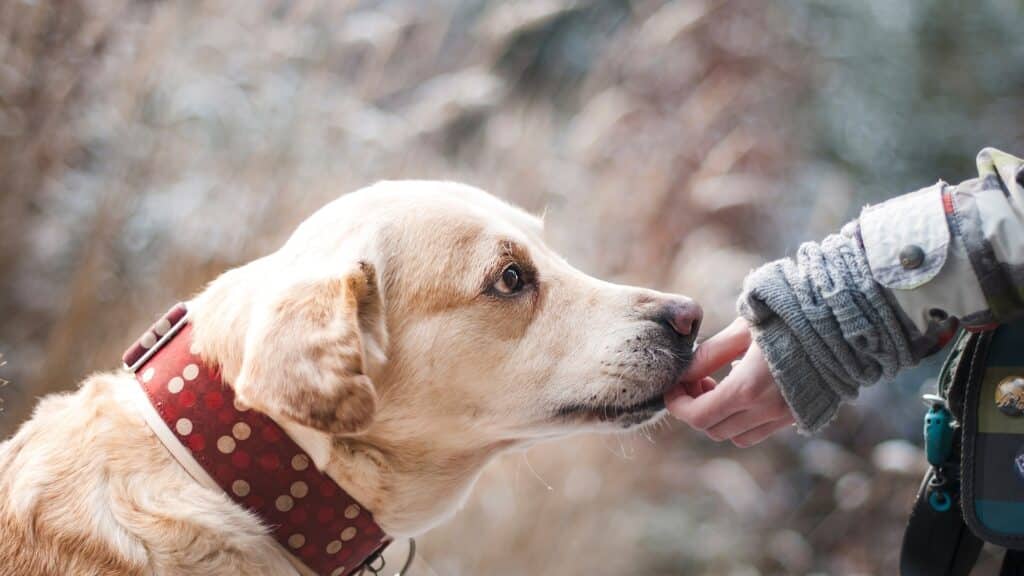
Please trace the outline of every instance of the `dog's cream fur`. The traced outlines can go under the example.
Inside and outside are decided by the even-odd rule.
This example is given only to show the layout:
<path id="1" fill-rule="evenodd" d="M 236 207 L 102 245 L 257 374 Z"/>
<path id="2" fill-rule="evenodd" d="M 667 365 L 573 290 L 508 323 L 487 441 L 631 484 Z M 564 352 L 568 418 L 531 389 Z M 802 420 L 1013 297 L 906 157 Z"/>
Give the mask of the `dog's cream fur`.
<path id="1" fill-rule="evenodd" d="M 652 420 L 661 411 L 651 404 L 678 376 L 688 358 L 690 342 L 673 334 L 656 315 L 669 295 L 602 282 L 578 272 L 542 243 L 540 221 L 477 189 L 445 182 L 385 182 L 338 199 L 307 219 L 279 251 L 222 275 L 190 302 L 195 341 L 205 361 L 219 366 L 241 401 L 275 418 L 343 488 L 374 513 L 383 530 L 396 537 L 419 534 L 454 514 L 485 464 L 499 452 L 582 430 L 618 430 Z M 259 521 L 220 492 L 201 487 L 177 463 L 149 429 L 130 399 L 133 377 L 123 371 L 90 376 L 77 392 L 43 398 L 33 416 L 0 450 L 0 574 L 289 574 L 294 569 Z M 528 283 L 518 294 L 503 295 L 502 272 L 511 262 L 519 266 Z"/>

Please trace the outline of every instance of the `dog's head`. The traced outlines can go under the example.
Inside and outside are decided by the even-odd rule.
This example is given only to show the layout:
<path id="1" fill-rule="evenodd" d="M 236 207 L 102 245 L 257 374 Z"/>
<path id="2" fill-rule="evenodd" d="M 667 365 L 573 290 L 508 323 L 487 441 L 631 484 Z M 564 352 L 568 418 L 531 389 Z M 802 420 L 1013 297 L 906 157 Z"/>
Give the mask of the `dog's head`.
<path id="1" fill-rule="evenodd" d="M 308 218 L 278 252 L 224 275 L 196 300 L 196 336 L 204 355 L 219 363 L 242 401 L 280 420 L 330 472 L 370 508 L 391 532 L 412 532 L 432 523 L 459 499 L 488 458 L 500 450 L 584 430 L 620 430 L 651 421 L 663 411 L 662 395 L 688 364 L 701 316 L 700 308 L 686 298 L 599 281 L 578 271 L 543 244 L 541 221 L 475 188 L 440 182 L 385 182 L 338 199 Z M 384 511 L 399 499 L 402 511 L 389 521 Z"/>

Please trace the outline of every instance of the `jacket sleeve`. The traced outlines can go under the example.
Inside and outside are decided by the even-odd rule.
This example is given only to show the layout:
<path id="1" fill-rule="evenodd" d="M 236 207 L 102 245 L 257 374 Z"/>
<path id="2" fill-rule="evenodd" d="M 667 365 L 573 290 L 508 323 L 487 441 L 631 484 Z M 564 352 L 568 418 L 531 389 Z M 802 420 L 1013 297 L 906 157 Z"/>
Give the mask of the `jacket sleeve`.
<path id="1" fill-rule="evenodd" d="M 828 424 L 842 402 L 856 397 L 860 387 L 888 379 L 942 347 L 960 325 L 976 329 L 1007 320 L 1024 311 L 1024 161 L 988 148 L 978 155 L 979 177 L 953 187 L 943 182 L 863 210 L 860 218 L 820 243 L 802 244 L 794 258 L 774 261 L 750 273 L 738 302 L 739 313 L 747 319 L 802 432 L 813 432 Z"/>
<path id="2" fill-rule="evenodd" d="M 985 149 L 977 157 L 979 177 L 953 187 L 941 182 L 932 187 L 864 210 L 861 216 L 861 233 L 869 264 L 876 280 L 890 290 L 901 308 L 921 333 L 927 331 L 930 325 L 947 315 L 957 318 L 964 327 L 979 328 L 1009 320 L 1024 309 L 1024 161 L 994 149 Z"/>

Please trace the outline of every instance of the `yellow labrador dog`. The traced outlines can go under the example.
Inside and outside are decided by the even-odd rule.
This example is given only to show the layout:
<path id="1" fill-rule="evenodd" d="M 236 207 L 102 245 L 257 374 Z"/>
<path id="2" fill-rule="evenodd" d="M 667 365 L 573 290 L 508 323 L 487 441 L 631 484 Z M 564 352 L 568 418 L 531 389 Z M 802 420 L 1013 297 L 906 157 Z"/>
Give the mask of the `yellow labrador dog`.
<path id="1" fill-rule="evenodd" d="M 445 182 L 384 182 L 337 199 L 306 220 L 279 251 L 221 275 L 189 303 L 194 349 L 234 389 L 237 399 L 277 422 L 323 472 L 370 512 L 383 531 L 395 537 L 418 535 L 453 515 L 487 462 L 503 451 L 581 431 L 617 431 L 650 422 L 663 413 L 662 395 L 688 364 L 701 316 L 700 308 L 687 298 L 600 281 L 576 270 L 542 243 L 542 222 L 480 190 Z M 268 533 L 268 527 L 221 491 L 202 485 L 187 473 L 153 432 L 134 401 L 135 376 L 123 371 L 91 375 L 75 393 L 47 396 L 13 438 L 0 445 L 0 574 L 53 575 L 86 574 L 287 574 L 304 571 Z"/>

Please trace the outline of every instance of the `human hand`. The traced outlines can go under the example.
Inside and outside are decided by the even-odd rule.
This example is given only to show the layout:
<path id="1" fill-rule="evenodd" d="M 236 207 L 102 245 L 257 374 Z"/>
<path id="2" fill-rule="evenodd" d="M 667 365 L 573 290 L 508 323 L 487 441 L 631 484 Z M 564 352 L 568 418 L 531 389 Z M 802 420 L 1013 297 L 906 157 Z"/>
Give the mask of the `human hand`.
<path id="1" fill-rule="evenodd" d="M 698 347 L 692 363 L 683 375 L 683 380 L 665 394 L 666 406 L 672 415 L 695 429 L 704 431 L 714 441 L 730 440 L 738 447 L 747 447 L 757 444 L 779 430 L 789 427 L 795 420 L 770 372 L 769 367 L 745 320 L 739 318 Z M 733 366 L 728 375 L 717 384 L 709 375 L 732 361 Z"/>

